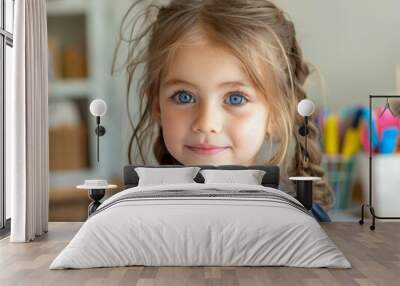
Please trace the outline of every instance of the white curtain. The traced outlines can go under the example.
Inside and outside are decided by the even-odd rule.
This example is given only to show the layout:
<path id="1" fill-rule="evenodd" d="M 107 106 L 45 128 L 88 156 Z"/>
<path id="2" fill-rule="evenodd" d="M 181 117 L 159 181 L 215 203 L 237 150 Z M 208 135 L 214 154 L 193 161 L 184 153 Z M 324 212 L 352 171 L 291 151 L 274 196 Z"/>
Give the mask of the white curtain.
<path id="1" fill-rule="evenodd" d="M 46 4 L 45 0 L 17 0 L 15 4 L 13 61 L 14 65 L 12 79 L 12 92 L 10 98 L 6 98 L 6 162 L 7 166 L 6 175 L 6 187 L 11 189 L 11 229 L 10 242 L 28 242 L 41 235 L 48 230 L 48 198 L 49 182 L 48 149 L 48 76 L 47 37 Z"/>

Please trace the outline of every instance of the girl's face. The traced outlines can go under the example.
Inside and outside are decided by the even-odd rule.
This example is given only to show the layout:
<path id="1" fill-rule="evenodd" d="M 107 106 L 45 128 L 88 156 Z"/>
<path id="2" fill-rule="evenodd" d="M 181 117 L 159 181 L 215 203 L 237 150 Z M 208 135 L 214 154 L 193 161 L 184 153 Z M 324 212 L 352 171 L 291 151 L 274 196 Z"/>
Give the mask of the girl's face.
<path id="1" fill-rule="evenodd" d="M 206 42 L 201 44 L 191 45 L 186 45 L 179 47 L 175 54 L 168 71 L 161 81 L 159 99 L 153 110 L 155 116 L 162 128 L 166 147 L 172 156 L 184 165 L 199 165 L 203 164 L 220 165 L 226 164 L 243 165 L 253 165 L 256 161 L 256 156 L 265 138 L 267 130 L 267 103 L 263 95 L 258 93 L 241 69 L 240 62 L 227 50 L 217 45 Z"/>

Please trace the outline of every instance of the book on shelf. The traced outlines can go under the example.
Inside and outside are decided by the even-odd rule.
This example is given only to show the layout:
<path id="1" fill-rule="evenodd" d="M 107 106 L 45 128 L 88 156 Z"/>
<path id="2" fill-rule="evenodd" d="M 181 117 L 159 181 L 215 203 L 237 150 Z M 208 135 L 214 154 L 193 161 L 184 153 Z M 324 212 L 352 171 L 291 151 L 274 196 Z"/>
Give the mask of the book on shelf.
<path id="1" fill-rule="evenodd" d="M 62 52 L 60 43 L 56 38 L 50 37 L 48 39 L 48 74 L 49 80 L 57 80 L 62 79 Z"/>
<path id="2" fill-rule="evenodd" d="M 80 79 L 87 78 L 87 58 L 83 41 L 79 41 L 71 44 L 66 45 L 62 45 L 58 39 L 54 37 L 49 36 L 48 43 L 48 72 L 49 80 L 76 79 Z"/>
<path id="3" fill-rule="evenodd" d="M 87 78 L 87 62 L 85 53 L 85 49 L 83 43 L 76 43 L 65 46 L 63 50 L 63 77 L 67 79 L 76 78 Z"/>

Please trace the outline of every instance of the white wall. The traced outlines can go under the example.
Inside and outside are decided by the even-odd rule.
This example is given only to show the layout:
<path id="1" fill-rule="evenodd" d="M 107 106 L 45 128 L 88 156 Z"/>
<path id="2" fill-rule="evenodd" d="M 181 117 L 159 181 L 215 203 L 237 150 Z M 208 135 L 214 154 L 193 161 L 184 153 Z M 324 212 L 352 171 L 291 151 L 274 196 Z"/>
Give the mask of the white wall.
<path id="1" fill-rule="evenodd" d="M 299 40 L 305 54 L 306 60 L 316 65 L 320 70 L 325 83 L 326 107 L 335 110 L 343 106 L 359 104 L 368 105 L 368 94 L 383 94 L 396 92 L 396 78 L 395 74 L 396 64 L 400 64 L 400 1 L 396 0 L 336 0 L 332 1 L 326 0 L 276 0 L 277 4 L 286 11 L 294 22 Z M 324 99 L 320 96 L 321 90 L 317 88 L 315 75 L 312 84 L 308 87 L 310 97 L 316 101 L 323 103 Z"/>

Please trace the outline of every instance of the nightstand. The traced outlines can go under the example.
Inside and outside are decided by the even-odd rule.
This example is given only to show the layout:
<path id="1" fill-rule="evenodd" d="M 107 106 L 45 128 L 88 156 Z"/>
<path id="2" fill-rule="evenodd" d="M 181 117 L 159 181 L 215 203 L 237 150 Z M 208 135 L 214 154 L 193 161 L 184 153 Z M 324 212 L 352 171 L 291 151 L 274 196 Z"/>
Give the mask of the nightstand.
<path id="1" fill-rule="evenodd" d="M 313 181 L 319 180 L 322 178 L 318 177 L 304 177 L 298 176 L 300 177 L 291 177 L 288 179 L 296 182 L 296 188 L 297 200 L 301 202 L 308 211 L 312 208 L 313 198 L 312 186 Z"/>
<path id="2" fill-rule="evenodd" d="M 117 185 L 112 185 L 108 184 L 106 180 L 85 180 L 85 184 L 76 186 L 76 188 L 80 189 L 84 189 L 88 190 L 88 194 L 89 198 L 93 201 L 89 204 L 88 209 L 88 216 L 89 216 L 101 205 L 100 200 L 104 197 L 106 189 L 112 189 L 117 188 Z"/>

